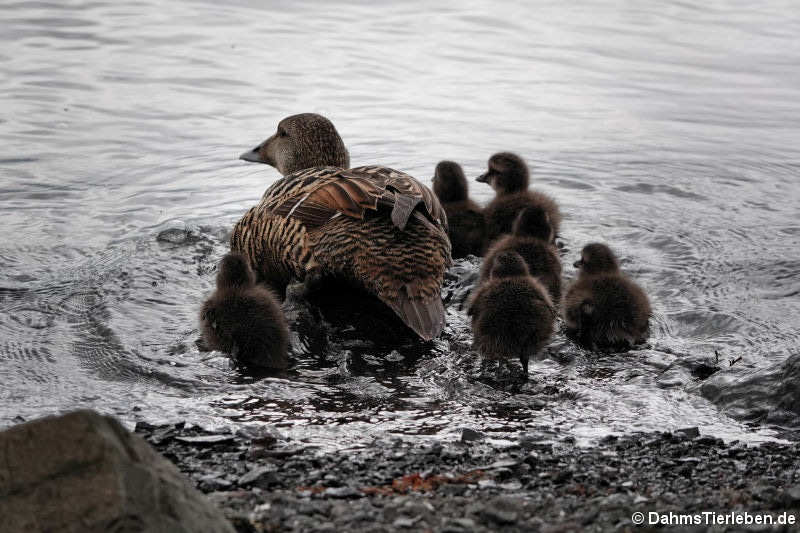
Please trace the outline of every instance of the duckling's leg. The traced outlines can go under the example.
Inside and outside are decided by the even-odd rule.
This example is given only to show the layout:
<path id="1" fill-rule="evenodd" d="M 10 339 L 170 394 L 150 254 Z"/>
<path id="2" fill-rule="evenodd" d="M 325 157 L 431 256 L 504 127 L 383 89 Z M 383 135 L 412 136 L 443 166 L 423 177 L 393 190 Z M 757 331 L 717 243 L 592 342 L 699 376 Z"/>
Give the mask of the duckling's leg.
<path id="1" fill-rule="evenodd" d="M 527 380 L 529 371 L 528 372 L 529 366 L 529 356 L 527 353 L 523 353 L 521 354 L 520 355 L 520 361 L 522 365 L 523 371 L 523 376 L 525 380 Z"/>
<path id="2" fill-rule="evenodd" d="M 498 359 L 495 374 L 495 378 L 498 386 L 504 381 L 507 368 L 507 360 L 502 359 Z"/>

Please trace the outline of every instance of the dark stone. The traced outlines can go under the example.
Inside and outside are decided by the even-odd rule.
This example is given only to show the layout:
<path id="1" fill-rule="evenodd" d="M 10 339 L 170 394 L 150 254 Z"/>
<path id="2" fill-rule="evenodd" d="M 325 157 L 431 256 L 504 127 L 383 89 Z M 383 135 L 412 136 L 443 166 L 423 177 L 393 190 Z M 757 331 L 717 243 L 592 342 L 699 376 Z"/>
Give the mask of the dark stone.
<path id="1" fill-rule="evenodd" d="M 476 430 L 469 428 L 463 428 L 461 436 L 461 442 L 468 442 L 484 440 L 486 438 L 485 434 Z"/>
<path id="2" fill-rule="evenodd" d="M 686 439 L 693 439 L 699 437 L 700 433 L 698 427 L 690 427 L 686 428 L 680 429 L 676 431 L 676 435 L 682 435 Z"/>

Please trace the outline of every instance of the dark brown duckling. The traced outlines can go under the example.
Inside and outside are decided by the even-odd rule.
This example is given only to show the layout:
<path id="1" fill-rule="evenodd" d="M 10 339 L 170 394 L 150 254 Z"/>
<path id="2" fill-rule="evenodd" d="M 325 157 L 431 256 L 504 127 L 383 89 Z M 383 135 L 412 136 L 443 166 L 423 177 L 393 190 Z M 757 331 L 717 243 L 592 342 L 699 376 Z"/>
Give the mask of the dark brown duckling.
<path id="1" fill-rule="evenodd" d="M 473 346 L 484 358 L 503 360 L 519 358 L 527 377 L 529 359 L 543 349 L 552 335 L 556 312 L 545 288 L 529 274 L 524 260 L 518 253 L 509 250 L 498 253 L 493 259 L 488 280 L 478 288 L 472 297 L 468 313 L 472 318 Z"/>
<path id="2" fill-rule="evenodd" d="M 590 349 L 624 351 L 646 340 L 649 333 L 650 302 L 642 289 L 621 272 L 617 259 L 607 245 L 592 242 L 583 248 L 581 258 L 573 265 L 580 270 L 578 279 L 571 285 L 565 296 L 563 310 L 568 335 L 579 343 Z"/>
<path id="3" fill-rule="evenodd" d="M 256 285 L 255 275 L 246 258 L 239 253 L 230 253 L 221 260 L 218 269 L 216 290 L 203 305 L 200 314 L 201 335 L 210 348 L 228 353 L 236 362 L 244 365 L 272 369 L 285 369 L 288 364 L 288 344 L 289 334 L 286 320 L 274 294 L 264 286 Z"/>
<path id="4" fill-rule="evenodd" d="M 468 197 L 468 183 L 461 166 L 453 161 L 442 161 L 437 164 L 433 180 L 433 189 L 446 213 L 448 221 L 448 235 L 450 239 L 452 258 L 460 258 L 469 255 L 481 255 L 484 246 L 485 232 L 485 221 L 482 208 Z"/>
<path id="5" fill-rule="evenodd" d="M 505 251 L 512 250 L 520 254 L 526 263 L 529 273 L 546 287 L 553 303 L 557 305 L 561 297 L 561 276 L 562 268 L 557 249 L 552 243 L 553 237 L 553 232 L 547 212 L 540 206 L 524 208 L 518 215 L 512 227 L 512 234 L 502 236 L 493 243 L 485 255 L 481 269 L 480 278 L 482 282 L 489 278 L 491 268 L 496 255 Z"/>
<path id="6" fill-rule="evenodd" d="M 553 238 L 558 235 L 560 230 L 561 216 L 559 209 L 554 199 L 547 195 L 538 191 L 528 190 L 529 182 L 529 170 L 523 159 L 517 155 L 509 152 L 503 152 L 492 155 L 488 162 L 488 171 L 477 178 L 478 182 L 487 183 L 496 191 L 496 197 L 483 209 L 486 220 L 486 245 L 488 246 L 501 235 L 511 232 L 513 223 L 520 210 L 527 206 L 538 206 L 545 210 L 548 215 L 553 231 Z"/>
<path id="7" fill-rule="evenodd" d="M 275 167 L 284 177 L 275 181 L 263 195 L 258 205 L 250 209 L 236 225 L 231 236 L 231 250 L 245 254 L 263 281 L 282 297 L 289 282 L 295 280 L 339 279 L 381 299 L 420 339 L 429 340 L 439 335 L 445 325 L 445 312 L 441 297 L 441 289 L 446 269 L 452 264 L 446 214 L 433 192 L 410 175 L 377 165 L 349 168 L 349 155 L 334 125 L 325 117 L 310 112 L 281 119 L 275 134 L 240 156 L 244 160 L 268 164 Z"/>

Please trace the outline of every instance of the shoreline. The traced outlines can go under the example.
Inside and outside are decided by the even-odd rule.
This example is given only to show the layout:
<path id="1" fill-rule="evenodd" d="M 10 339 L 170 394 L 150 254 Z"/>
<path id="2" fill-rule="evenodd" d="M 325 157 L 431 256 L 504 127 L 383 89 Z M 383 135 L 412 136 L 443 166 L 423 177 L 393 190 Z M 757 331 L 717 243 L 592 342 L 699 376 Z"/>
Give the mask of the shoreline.
<path id="1" fill-rule="evenodd" d="M 322 454 L 317 448 L 278 435 L 265 428 L 243 428 L 235 434 L 215 434 L 181 425 L 154 426 L 141 423 L 135 429 L 217 504 L 240 532 L 283 531 L 395 531 L 399 529 L 449 532 L 474 531 L 630 531 L 657 528 L 662 531 L 742 531 L 766 526 L 727 524 L 634 525 L 633 513 L 642 512 L 647 522 L 655 511 L 662 520 L 689 513 L 742 514 L 787 513 L 800 521 L 800 442 L 750 445 L 703 435 L 694 427 L 672 433 L 643 433 L 602 438 L 594 447 L 578 447 L 571 438 L 548 442 L 532 434 L 503 446 L 486 439 L 482 433 L 464 429 L 461 441 L 408 443 L 398 439 L 378 439 L 361 449 Z M 796 526 L 769 526 L 770 531 L 794 530 Z"/>

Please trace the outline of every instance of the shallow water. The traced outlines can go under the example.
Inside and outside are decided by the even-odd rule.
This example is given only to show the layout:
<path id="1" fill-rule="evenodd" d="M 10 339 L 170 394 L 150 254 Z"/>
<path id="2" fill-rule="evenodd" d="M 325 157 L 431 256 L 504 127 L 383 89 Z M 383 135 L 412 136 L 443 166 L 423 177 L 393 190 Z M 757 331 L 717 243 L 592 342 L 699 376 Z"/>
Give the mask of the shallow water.
<path id="1" fill-rule="evenodd" d="M 765 407 L 739 393 L 735 413 L 702 397 L 699 363 L 722 368 L 705 382 L 725 389 L 758 378 L 780 380 L 773 367 L 799 351 L 800 197 L 800 18 L 793 2 L 636 3 L 623 6 L 616 2 L 452 3 L 434 10 L 419 1 L 398 6 L 348 3 L 170 2 L 7 2 L 0 14 L 0 211 L 0 425 L 85 405 L 118 415 L 128 422 L 182 420 L 220 428 L 265 421 L 323 448 L 358 446 L 381 434 L 451 438 L 467 426 L 503 439 L 533 430 L 544 438 L 576 437 L 582 443 L 607 433 L 700 426 L 701 432 L 756 441 L 779 435 L 778 428 L 748 423 Z M 279 118 L 308 110 L 331 117 L 349 148 L 353 164 L 385 164 L 429 181 L 435 162 L 447 158 L 461 162 L 469 176 L 480 174 L 489 155 L 500 149 L 521 152 L 533 167 L 534 186 L 555 196 L 563 207 L 566 275 L 581 246 L 591 240 L 606 240 L 621 254 L 624 268 L 649 291 L 655 312 L 650 346 L 627 354 L 600 356 L 584 352 L 558 334 L 525 387 L 512 393 L 479 378 L 464 314 L 451 305 L 447 331 L 431 346 L 375 346 L 319 319 L 313 310 L 290 300 L 285 309 L 292 320 L 294 368 L 284 376 L 263 378 L 238 372 L 223 355 L 198 351 L 196 312 L 213 285 L 215 263 L 227 250 L 227 232 L 278 175 L 273 168 L 236 161 L 237 154 L 271 134 Z M 476 265 L 459 263 L 447 287 L 456 293 Z M 472 183 L 472 194 L 483 202 L 490 198 L 488 186 Z"/>

